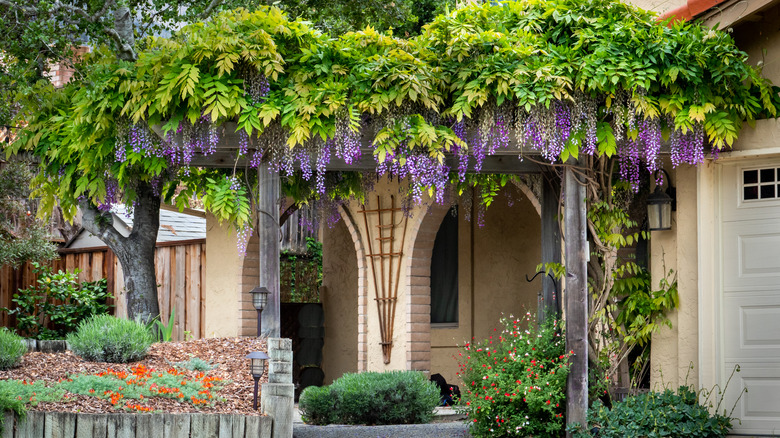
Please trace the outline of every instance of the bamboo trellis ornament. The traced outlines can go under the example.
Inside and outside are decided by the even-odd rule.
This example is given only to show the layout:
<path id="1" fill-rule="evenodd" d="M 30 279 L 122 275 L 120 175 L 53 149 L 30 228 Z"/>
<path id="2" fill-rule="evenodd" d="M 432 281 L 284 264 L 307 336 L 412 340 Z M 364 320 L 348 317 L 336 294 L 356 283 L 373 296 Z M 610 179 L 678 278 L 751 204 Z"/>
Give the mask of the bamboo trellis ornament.
<path id="1" fill-rule="evenodd" d="M 382 208 L 381 198 L 377 196 L 377 209 L 368 209 L 368 204 L 359 212 L 363 213 L 368 245 L 368 250 L 374 282 L 375 298 L 378 314 L 384 363 L 389 364 L 391 356 L 394 322 L 401 268 L 407 225 L 407 217 L 404 213 L 402 208 L 397 208 L 395 198 L 391 194 L 390 199 L 391 204 L 390 208 Z M 374 225 L 376 232 L 372 233 L 373 228 L 369 226 L 368 214 L 374 215 L 377 219 Z M 400 241 L 397 241 L 397 229 L 403 228 Z"/>

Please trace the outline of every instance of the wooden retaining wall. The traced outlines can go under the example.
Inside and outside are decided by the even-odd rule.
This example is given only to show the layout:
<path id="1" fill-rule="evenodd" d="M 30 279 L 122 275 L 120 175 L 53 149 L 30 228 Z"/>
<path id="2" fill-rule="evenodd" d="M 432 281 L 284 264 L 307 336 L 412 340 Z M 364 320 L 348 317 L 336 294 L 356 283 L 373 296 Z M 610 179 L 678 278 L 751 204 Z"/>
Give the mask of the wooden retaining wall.
<path id="1" fill-rule="evenodd" d="M 162 319 L 167 324 L 171 309 L 175 307 L 175 318 L 173 336 L 173 341 L 181 341 L 190 336 L 195 339 L 200 338 L 205 331 L 204 327 L 205 299 L 204 295 L 206 263 L 205 239 L 158 243 L 155 253 L 155 260 L 158 289 L 158 298 Z M 124 281 L 121 265 L 113 253 L 108 248 L 60 249 L 60 258 L 51 262 L 54 271 L 80 269 L 79 281 L 93 281 L 103 278 L 107 279 L 108 289 L 116 299 L 111 303 L 116 305 L 113 312 L 117 316 L 126 316 Z M 24 289 L 36 284 L 37 278 L 30 263 L 26 263 L 16 270 L 8 266 L 0 266 L 0 307 L 13 308 L 12 297 L 20 289 Z M 0 326 L 13 327 L 16 319 L 5 312 L 0 312 Z"/>
<path id="2" fill-rule="evenodd" d="M 26 420 L 20 421 L 9 411 L 4 413 L 5 423 L 1 438 L 146 438 L 155 437 L 178 438 L 271 438 L 273 419 L 269 416 L 250 416 L 223 414 L 87 414 L 44 412 L 32 411 L 28 413 Z"/>

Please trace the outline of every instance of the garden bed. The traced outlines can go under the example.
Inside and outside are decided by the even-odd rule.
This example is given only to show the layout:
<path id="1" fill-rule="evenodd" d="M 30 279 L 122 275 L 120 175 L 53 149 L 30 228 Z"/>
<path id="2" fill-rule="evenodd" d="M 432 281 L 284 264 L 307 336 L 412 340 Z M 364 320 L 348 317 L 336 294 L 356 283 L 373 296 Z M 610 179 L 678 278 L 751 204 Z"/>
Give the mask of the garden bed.
<path id="1" fill-rule="evenodd" d="M 259 415 L 252 407 L 254 381 L 249 373 L 247 355 L 250 351 L 266 351 L 265 339 L 249 338 L 213 338 L 176 343 L 159 343 L 152 345 L 147 357 L 140 361 L 128 364 L 118 364 L 84 361 L 70 351 L 55 353 L 32 352 L 24 355 L 18 367 L 0 372 L 0 380 L 14 379 L 28 382 L 42 381 L 51 386 L 78 374 L 96 375 L 110 371 L 131 374 L 142 364 L 144 369 L 163 375 L 174 368 L 183 381 L 202 381 L 204 376 L 218 379 L 212 393 L 213 397 L 208 403 L 194 404 L 188 400 L 158 397 L 144 398 L 141 404 L 151 412 L 174 413 L 200 413 Z M 126 411 L 126 403 L 112 403 L 110 398 L 66 392 L 59 401 L 42 401 L 30 409 L 37 411 L 83 413 L 114 413 Z M 210 363 L 214 368 L 207 372 L 191 371 L 181 366 L 174 367 L 175 362 L 186 362 L 193 357 L 197 357 Z"/>

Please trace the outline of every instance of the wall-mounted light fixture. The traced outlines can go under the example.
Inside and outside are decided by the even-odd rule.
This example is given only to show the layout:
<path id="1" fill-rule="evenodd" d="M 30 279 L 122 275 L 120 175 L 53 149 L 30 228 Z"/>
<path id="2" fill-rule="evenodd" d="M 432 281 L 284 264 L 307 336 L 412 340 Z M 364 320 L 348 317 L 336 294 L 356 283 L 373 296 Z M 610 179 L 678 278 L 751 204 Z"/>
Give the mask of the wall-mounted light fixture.
<path id="1" fill-rule="evenodd" d="M 654 192 L 647 198 L 648 220 L 648 229 L 651 231 L 671 230 L 671 213 L 676 210 L 676 191 L 671 185 L 669 175 L 664 169 L 660 169 L 655 172 L 656 181 L 658 181 L 658 173 L 663 172 L 664 176 L 661 184 L 657 183 Z M 666 185 L 666 189 L 662 188 Z"/>

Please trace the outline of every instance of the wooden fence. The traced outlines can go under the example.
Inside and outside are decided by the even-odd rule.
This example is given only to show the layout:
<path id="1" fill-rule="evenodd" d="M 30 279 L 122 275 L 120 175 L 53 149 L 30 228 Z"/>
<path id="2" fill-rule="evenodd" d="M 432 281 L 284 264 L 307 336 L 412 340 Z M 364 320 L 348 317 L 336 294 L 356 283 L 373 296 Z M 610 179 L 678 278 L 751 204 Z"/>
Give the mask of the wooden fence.
<path id="1" fill-rule="evenodd" d="M 175 341 L 184 340 L 189 337 L 198 338 L 206 331 L 203 329 L 205 272 L 205 239 L 159 243 L 155 251 L 155 262 L 158 287 L 158 298 L 162 320 L 167 323 L 171 310 L 175 311 L 173 337 Z M 116 299 L 112 301 L 115 316 L 126 317 L 124 281 L 121 265 L 113 253 L 106 248 L 85 248 L 83 249 L 60 249 L 60 258 L 51 262 L 53 270 L 80 270 L 79 281 L 93 281 L 103 278 L 107 279 L 108 289 Z M 0 267 L 0 307 L 13 308 L 12 297 L 20 289 L 24 289 L 36 284 L 38 278 L 29 262 L 17 269 L 6 266 Z M 0 326 L 13 327 L 16 319 L 5 312 L 0 312 Z"/>
<path id="2" fill-rule="evenodd" d="M 4 419 L 3 438 L 78 438 L 82 437 L 99 438 L 129 437 L 144 438 L 155 436 L 175 438 L 211 438 L 215 437 L 236 438 L 268 438 L 272 437 L 273 418 L 269 416 L 250 416 L 226 414 L 205 414 L 195 413 L 173 414 L 140 414 L 124 413 L 102 414 L 79 414 L 63 412 L 52 412 L 30 411 L 25 420 L 21 420 L 10 411 L 0 412 Z"/>

